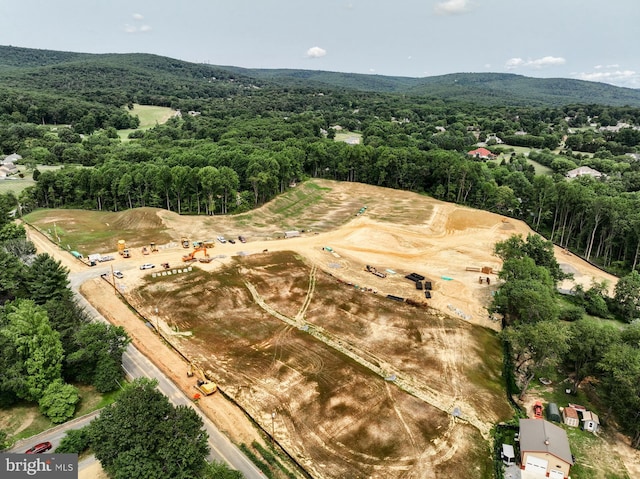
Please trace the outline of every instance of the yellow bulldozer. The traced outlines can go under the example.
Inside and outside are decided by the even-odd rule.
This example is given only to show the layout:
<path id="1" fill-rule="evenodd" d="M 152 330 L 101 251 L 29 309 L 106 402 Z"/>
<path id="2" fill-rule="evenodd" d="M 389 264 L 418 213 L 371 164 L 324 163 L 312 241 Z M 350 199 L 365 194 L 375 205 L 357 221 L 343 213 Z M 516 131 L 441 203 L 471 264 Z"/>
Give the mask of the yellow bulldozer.
<path id="1" fill-rule="evenodd" d="M 196 376 L 197 380 L 196 383 L 195 388 L 203 394 L 207 396 L 212 394 L 217 391 L 217 385 L 213 382 L 207 379 L 205 374 L 199 367 L 192 363 L 191 362 L 187 371 L 187 376 L 190 377 Z"/>

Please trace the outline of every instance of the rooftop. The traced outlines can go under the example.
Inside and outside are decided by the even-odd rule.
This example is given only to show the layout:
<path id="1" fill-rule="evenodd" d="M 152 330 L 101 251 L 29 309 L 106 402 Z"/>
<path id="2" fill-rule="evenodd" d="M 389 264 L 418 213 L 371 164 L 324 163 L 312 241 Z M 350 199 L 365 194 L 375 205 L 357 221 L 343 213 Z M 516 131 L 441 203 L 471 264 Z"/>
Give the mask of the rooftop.
<path id="1" fill-rule="evenodd" d="M 571 465 L 574 464 L 566 432 L 561 428 L 545 420 L 535 419 L 520 419 L 519 423 L 520 427 L 520 446 L 521 452 L 537 452 L 548 453 L 558 458 Z"/>

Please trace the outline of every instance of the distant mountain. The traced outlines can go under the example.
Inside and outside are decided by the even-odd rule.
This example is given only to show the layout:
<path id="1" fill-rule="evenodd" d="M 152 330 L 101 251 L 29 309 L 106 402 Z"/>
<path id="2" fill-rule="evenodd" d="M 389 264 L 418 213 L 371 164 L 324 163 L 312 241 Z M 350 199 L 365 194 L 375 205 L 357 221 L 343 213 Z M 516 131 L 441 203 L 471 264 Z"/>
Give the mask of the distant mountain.
<path id="1" fill-rule="evenodd" d="M 247 88 L 268 87 L 275 90 L 288 88 L 353 90 L 357 91 L 408 95 L 489 105 L 557 106 L 573 104 L 596 104 L 640 107 L 640 90 L 613 86 L 607 84 L 560 78 L 544 79 L 499 73 L 459 73 L 422 78 L 404 77 L 288 69 L 253 69 L 192 63 L 151 54 L 92 54 L 30 49 L 10 46 L 0 46 L 0 88 L 12 88 L 43 93 L 107 99 L 114 105 L 124 98 L 145 98 L 156 103 L 165 99 L 168 103 L 172 98 L 194 99 L 226 96 Z"/>
<path id="2" fill-rule="evenodd" d="M 486 104 L 504 104 L 534 106 L 558 106 L 570 104 L 602 104 L 620 106 L 640 106 L 640 90 L 620 87 L 602 83 L 560 78 L 543 79 L 503 73 L 458 73 L 422 78 L 418 78 L 303 70 L 271 69 L 246 69 L 237 67 L 225 66 L 227 70 L 250 77 L 283 83 L 324 85 L 348 89 L 386 93 L 398 93 Z"/>

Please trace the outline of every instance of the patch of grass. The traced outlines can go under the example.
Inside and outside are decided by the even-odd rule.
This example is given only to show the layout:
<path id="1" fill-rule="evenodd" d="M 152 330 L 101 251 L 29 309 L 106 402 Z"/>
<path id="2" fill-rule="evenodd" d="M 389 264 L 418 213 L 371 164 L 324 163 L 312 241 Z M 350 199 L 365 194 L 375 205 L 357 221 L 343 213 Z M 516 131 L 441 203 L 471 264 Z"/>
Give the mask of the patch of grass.
<path id="1" fill-rule="evenodd" d="M 50 420 L 40 413 L 39 408 L 37 404 L 22 402 L 11 407 L 4 409 L 0 412 L 0 424 L 12 443 L 25 438 L 31 437 L 55 426 Z M 98 393 L 93 387 L 84 385 L 77 385 L 81 399 L 73 418 L 81 417 L 116 401 L 122 390 L 119 390 L 105 394 Z"/>
<path id="2" fill-rule="evenodd" d="M 243 443 L 239 447 L 244 454 L 253 462 L 256 467 L 262 471 L 267 478 L 271 479 L 275 478 L 274 477 L 273 473 L 267 463 L 259 459 L 254 453 L 247 445 Z"/>
<path id="3" fill-rule="evenodd" d="M 132 110 L 127 110 L 127 112 L 133 116 L 138 116 L 140 123 L 138 130 L 143 130 L 151 128 L 158 124 L 163 124 L 176 113 L 172 108 L 148 105 L 134 104 Z M 129 134 L 137 130 L 135 129 L 118 130 L 118 135 L 122 141 L 128 141 Z"/>

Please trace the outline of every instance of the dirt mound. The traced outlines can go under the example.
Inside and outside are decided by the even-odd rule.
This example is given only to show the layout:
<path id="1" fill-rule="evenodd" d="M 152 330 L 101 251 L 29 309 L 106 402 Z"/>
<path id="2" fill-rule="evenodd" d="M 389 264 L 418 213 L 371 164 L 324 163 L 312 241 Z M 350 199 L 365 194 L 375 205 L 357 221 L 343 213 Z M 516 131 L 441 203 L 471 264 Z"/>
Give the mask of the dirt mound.
<path id="1" fill-rule="evenodd" d="M 163 211 L 157 208 L 144 207 L 115 213 L 110 223 L 111 227 L 118 230 L 143 230 L 152 229 L 156 230 L 166 228 L 158 212 Z"/>

